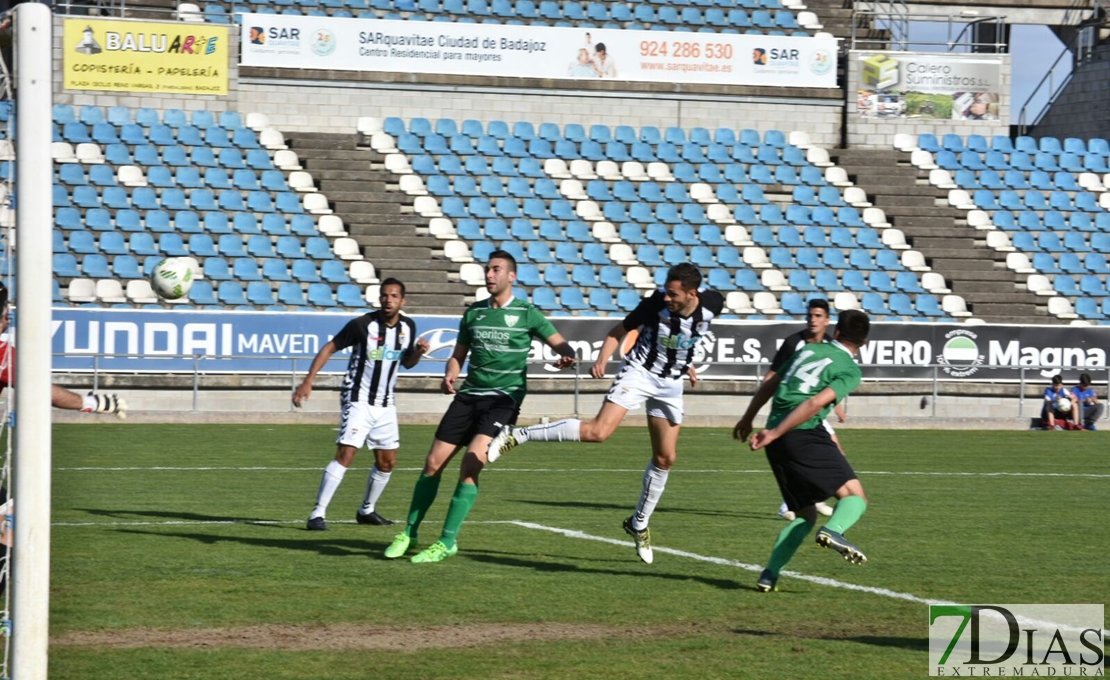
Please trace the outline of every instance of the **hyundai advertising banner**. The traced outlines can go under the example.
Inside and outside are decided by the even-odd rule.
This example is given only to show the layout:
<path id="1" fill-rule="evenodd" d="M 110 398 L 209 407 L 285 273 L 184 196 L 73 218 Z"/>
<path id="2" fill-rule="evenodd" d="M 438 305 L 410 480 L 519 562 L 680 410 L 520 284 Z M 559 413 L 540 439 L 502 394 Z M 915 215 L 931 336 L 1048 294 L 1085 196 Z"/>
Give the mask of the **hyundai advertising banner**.
<path id="1" fill-rule="evenodd" d="M 315 353 L 353 317 L 341 314 L 56 308 L 53 312 L 54 370 L 165 373 L 218 372 L 231 373 L 271 373 L 306 372 Z M 1016 382 L 1022 378 L 1020 367 L 1064 366 L 1069 380 L 1086 370 L 1098 381 L 1105 379 L 1110 327 L 1016 326 L 977 326 L 876 323 L 860 357 L 866 379 L 929 380 L 933 378 Z M 785 336 L 803 328 L 802 323 L 722 321 L 715 323 L 698 348 L 696 368 L 703 379 L 752 379 L 762 374 Z M 552 322 L 577 350 L 580 361 L 589 366 L 596 358 L 604 337 L 619 318 L 553 317 Z M 431 344 L 430 358 L 444 360 L 451 355 L 457 333 L 458 317 L 413 315 L 419 334 Z M 533 343 L 531 375 L 572 377 L 573 372 L 556 373 L 546 365 L 557 356 L 537 339 Z M 441 375 L 443 361 L 425 361 L 407 374 Z M 1055 374 L 1056 370 L 1025 370 L 1024 380 L 1037 381 Z M 345 367 L 346 355 L 338 354 L 325 370 L 339 372 Z"/>
<path id="2" fill-rule="evenodd" d="M 837 44 L 835 39 L 737 34 L 649 31 L 384 20 L 262 14 L 243 14 L 241 23 L 240 62 L 242 66 L 558 79 L 587 79 L 789 87 L 836 88 Z"/>

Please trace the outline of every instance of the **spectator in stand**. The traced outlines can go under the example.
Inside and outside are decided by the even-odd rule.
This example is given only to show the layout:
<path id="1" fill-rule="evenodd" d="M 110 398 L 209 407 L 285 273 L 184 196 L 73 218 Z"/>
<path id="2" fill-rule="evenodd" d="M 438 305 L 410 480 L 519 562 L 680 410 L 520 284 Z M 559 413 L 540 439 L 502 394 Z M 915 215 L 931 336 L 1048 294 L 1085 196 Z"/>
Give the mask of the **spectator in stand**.
<path id="1" fill-rule="evenodd" d="M 1078 422 L 1078 408 L 1071 391 L 1063 386 L 1063 378 L 1059 375 L 1052 377 L 1052 385 L 1044 390 L 1044 406 L 1042 412 L 1042 426 L 1048 430 L 1056 430 L 1073 429 L 1074 424 Z"/>
<path id="2" fill-rule="evenodd" d="M 1087 373 L 1081 373 L 1079 380 L 1079 384 L 1072 388 L 1072 397 L 1076 407 L 1077 415 L 1073 422 L 1078 427 L 1091 431 L 1097 431 L 1096 423 L 1103 415 L 1104 405 L 1100 403 L 1091 382 L 1091 376 Z"/>

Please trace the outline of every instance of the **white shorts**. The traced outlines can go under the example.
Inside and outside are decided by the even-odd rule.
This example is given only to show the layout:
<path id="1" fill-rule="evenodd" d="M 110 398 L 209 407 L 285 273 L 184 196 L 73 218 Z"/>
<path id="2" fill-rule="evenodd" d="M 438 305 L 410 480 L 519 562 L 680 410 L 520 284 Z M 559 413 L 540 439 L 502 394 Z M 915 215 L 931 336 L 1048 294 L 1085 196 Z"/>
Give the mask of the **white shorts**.
<path id="1" fill-rule="evenodd" d="M 358 449 L 364 445 L 371 449 L 380 450 L 396 450 L 399 446 L 399 430 L 396 407 L 392 406 L 382 407 L 370 405 L 364 402 L 343 403 L 340 431 L 336 444 L 351 446 Z"/>
<path id="2" fill-rule="evenodd" d="M 626 365 L 621 367 L 606 397 L 610 401 L 631 411 L 646 403 L 646 411 L 649 416 L 663 418 L 675 424 L 681 424 L 683 417 L 683 381 L 656 376 L 637 366 Z"/>

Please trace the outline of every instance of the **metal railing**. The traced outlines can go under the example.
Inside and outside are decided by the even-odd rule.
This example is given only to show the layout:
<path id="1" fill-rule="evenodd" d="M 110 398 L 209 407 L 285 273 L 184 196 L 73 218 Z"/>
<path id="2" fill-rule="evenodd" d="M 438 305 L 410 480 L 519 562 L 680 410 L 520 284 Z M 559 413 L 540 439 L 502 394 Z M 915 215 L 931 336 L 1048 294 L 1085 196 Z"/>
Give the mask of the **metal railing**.
<path id="1" fill-rule="evenodd" d="M 851 28 L 851 45 L 853 50 L 859 49 L 940 52 L 968 51 L 987 51 L 1004 54 L 1008 49 L 1007 43 L 1003 40 L 1005 16 L 973 17 L 956 14 L 945 15 L 921 14 L 910 13 L 904 2 L 884 2 L 858 6 L 853 9 Z M 946 28 L 945 40 L 915 39 L 911 33 L 912 23 L 944 24 Z M 971 27 L 985 24 L 995 24 L 994 41 L 979 41 Z M 872 31 L 885 31 L 886 35 L 872 37 Z"/>
<path id="2" fill-rule="evenodd" d="M 188 389 L 191 395 L 191 412 L 198 412 L 204 377 L 227 377 L 229 384 L 211 387 L 217 389 L 284 391 L 283 382 L 291 395 L 306 374 L 313 357 L 308 355 L 288 355 L 267 357 L 245 356 L 167 355 L 158 358 L 190 363 L 191 369 L 176 368 L 172 374 L 180 378 L 175 385 L 156 385 L 159 380 L 164 381 L 167 372 L 106 370 L 103 365 L 105 360 L 138 358 L 134 355 L 116 354 L 88 354 L 89 366 L 84 369 L 66 369 L 55 373 L 90 375 L 92 390 L 102 389 L 105 376 L 114 376 L 112 389 L 161 389 L 169 391 Z M 1062 370 L 1074 371 L 1081 370 L 1091 374 L 1100 388 L 1110 385 L 1110 367 L 1100 367 L 979 365 L 978 370 L 984 372 L 1001 370 L 1017 374 L 1013 379 L 955 377 L 945 374 L 948 364 L 933 364 L 892 366 L 888 364 L 861 364 L 866 385 L 918 384 L 922 389 L 893 391 L 913 398 L 926 397 L 932 418 L 938 418 L 938 402 L 941 397 L 974 399 L 983 397 L 1016 399 L 1018 416 L 1025 418 L 1028 404 L 1034 401 L 1038 415 L 1042 400 L 1030 397 L 1041 385 L 1048 386 L 1049 376 Z M 573 414 L 580 415 L 584 380 L 599 383 L 589 377 L 588 362 L 580 362 L 571 369 L 560 373 L 541 373 L 546 361 L 537 361 L 530 364 L 529 380 L 533 382 L 543 379 L 573 383 L 557 393 L 573 395 Z M 723 366 L 742 367 L 742 371 L 729 376 L 703 376 L 699 379 L 712 383 L 728 381 L 757 384 L 770 366 L 769 362 L 746 363 L 704 361 L 697 366 Z M 218 368 L 219 362 L 242 360 L 274 364 L 273 370 L 233 371 Z M 945 388 L 954 384 L 995 390 L 993 394 L 964 394 L 947 392 Z M 868 377 L 869 369 L 910 371 L 917 377 Z M 344 374 L 343 359 L 336 359 L 334 365 L 326 366 L 320 376 L 336 376 Z M 438 380 L 442 372 L 437 368 L 416 373 L 408 372 L 402 375 Z M 150 383 L 121 387 L 118 378 L 130 375 L 135 382 L 147 382 L 136 376 L 151 377 Z M 730 398 L 741 392 L 735 391 L 718 392 L 722 398 Z M 442 364 L 446 359 L 426 357 L 421 361 Z M 997 394 L 999 385 L 1010 387 L 1009 394 Z M 244 384 L 247 377 L 258 379 L 259 385 Z M 140 404 L 131 404 L 137 410 L 141 410 Z M 55 355 L 74 359 L 73 355 Z M 1109 408 L 1103 418 L 1110 418 Z"/>

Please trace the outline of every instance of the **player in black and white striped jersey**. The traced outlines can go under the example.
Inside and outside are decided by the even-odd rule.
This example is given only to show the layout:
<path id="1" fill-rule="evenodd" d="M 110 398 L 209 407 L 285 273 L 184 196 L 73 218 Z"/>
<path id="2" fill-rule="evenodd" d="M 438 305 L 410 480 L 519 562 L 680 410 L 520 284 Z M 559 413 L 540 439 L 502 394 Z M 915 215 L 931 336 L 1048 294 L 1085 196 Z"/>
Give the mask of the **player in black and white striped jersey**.
<path id="1" fill-rule="evenodd" d="M 623 522 L 623 528 L 634 538 L 638 555 L 646 564 L 653 561 L 648 522 L 664 490 L 670 469 L 676 460 L 676 447 L 683 415 L 683 380 L 688 374 L 693 385 L 697 379 L 692 364 L 696 347 L 724 306 L 724 296 L 712 289 L 700 289 L 702 275 L 693 264 L 683 263 L 670 267 L 664 287 L 646 299 L 607 335 L 591 372 L 594 378 L 603 378 L 610 358 L 628 333 L 634 331 L 638 333 L 635 345 L 626 355 L 598 414 L 591 422 L 572 419 L 514 429 L 505 428 L 491 444 L 487 454 L 491 463 L 504 452 L 529 441 L 570 441 L 603 442 L 614 432 L 629 411 L 646 404 L 653 454 L 644 474 L 641 495 L 633 515 Z"/>
<path id="2" fill-rule="evenodd" d="M 375 507 L 390 478 L 399 445 L 399 429 L 394 397 L 394 390 L 400 367 L 413 368 L 428 349 L 428 341 L 418 338 L 415 323 L 401 312 L 405 299 L 405 285 L 395 278 L 387 278 L 381 283 L 380 308 L 351 321 L 331 340 L 323 346 L 314 359 L 307 376 L 293 394 L 293 403 L 299 407 L 310 397 L 315 377 L 335 352 L 348 348 L 352 351 L 341 389 L 342 416 L 335 459 L 325 468 L 314 507 L 307 522 L 308 530 L 326 530 L 326 509 L 357 452 L 364 444 L 375 451 L 375 464 L 371 470 L 363 503 L 356 515 L 358 524 L 387 525 L 395 523 L 376 513 Z"/>

